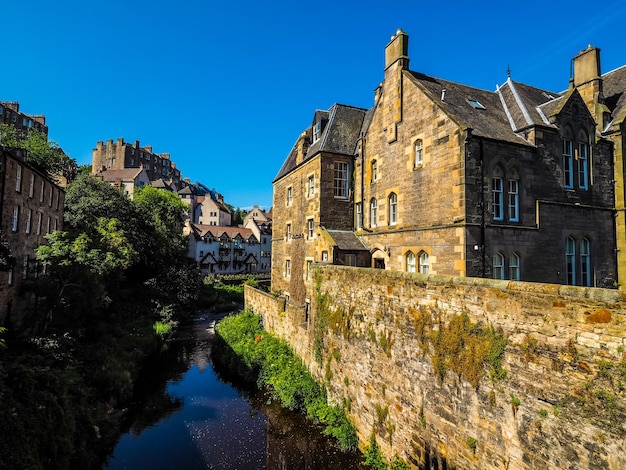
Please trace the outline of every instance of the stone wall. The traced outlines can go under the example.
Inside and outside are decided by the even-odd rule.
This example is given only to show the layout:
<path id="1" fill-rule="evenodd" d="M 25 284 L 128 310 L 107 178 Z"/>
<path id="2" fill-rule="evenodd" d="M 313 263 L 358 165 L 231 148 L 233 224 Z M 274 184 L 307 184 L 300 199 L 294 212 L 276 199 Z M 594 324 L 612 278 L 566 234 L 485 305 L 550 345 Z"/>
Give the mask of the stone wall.
<path id="1" fill-rule="evenodd" d="M 626 358 L 626 294 L 620 291 L 546 284 L 450 277 L 333 266 L 317 267 L 313 289 L 318 291 L 309 311 L 291 306 L 284 299 L 246 287 L 246 305 L 262 316 L 266 329 L 288 341 L 318 379 L 326 383 L 331 400 L 344 404 L 357 430 L 362 447 L 366 445 L 373 431 L 385 456 L 398 455 L 415 468 L 502 469 L 568 468 L 626 468 Z M 472 381 L 469 369 L 455 372 L 441 368 L 442 344 L 460 356 L 477 347 L 470 339 L 483 331 L 493 339 L 501 332 L 507 342 L 500 362 L 507 376 L 492 379 L 489 372 L 495 361 L 485 362 L 482 378 Z M 466 315 L 477 328 L 467 330 L 464 338 L 450 325 Z"/>

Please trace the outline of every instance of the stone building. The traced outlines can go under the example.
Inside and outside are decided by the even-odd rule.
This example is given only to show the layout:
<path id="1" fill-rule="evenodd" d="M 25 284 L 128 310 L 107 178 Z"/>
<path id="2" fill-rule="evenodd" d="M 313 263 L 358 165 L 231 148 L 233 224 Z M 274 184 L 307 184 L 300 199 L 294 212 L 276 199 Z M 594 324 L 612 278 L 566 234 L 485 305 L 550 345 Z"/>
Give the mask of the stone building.
<path id="1" fill-rule="evenodd" d="M 126 143 L 123 138 L 118 138 L 115 142 L 111 139 L 104 142 L 97 142 L 96 148 L 92 152 L 92 173 L 96 174 L 105 170 L 136 168 L 143 167 L 151 181 L 162 180 L 168 184 L 172 189 L 177 191 L 184 186 L 180 170 L 176 168 L 176 164 L 170 159 L 170 153 L 157 154 L 152 151 L 152 146 L 141 147 L 139 141 L 135 141 L 134 144 Z"/>
<path id="2" fill-rule="evenodd" d="M 124 169 L 111 169 L 102 171 L 95 174 L 95 176 L 110 184 L 117 189 L 121 191 L 131 199 L 133 199 L 135 188 L 142 188 L 151 184 L 147 174 L 144 168 L 126 168 Z"/>
<path id="3" fill-rule="evenodd" d="M 268 272 L 268 267 L 262 268 L 259 262 L 261 255 L 261 245 L 251 229 L 197 224 L 191 224 L 191 231 L 189 245 L 189 255 L 199 266 L 203 274 L 251 274 Z"/>
<path id="4" fill-rule="evenodd" d="M 44 115 L 33 115 L 20 112 L 20 107 L 19 102 L 5 101 L 0 101 L 0 124 L 13 125 L 19 133 L 26 134 L 30 129 L 34 129 L 48 136 L 48 127 L 46 124 L 46 120 Z"/>
<path id="5" fill-rule="evenodd" d="M 210 190 L 202 196 L 198 196 L 198 202 L 196 212 L 195 222 L 202 225 L 223 226 L 231 226 L 232 216 L 230 209 L 225 205 L 223 197 L 221 194 L 213 190 Z"/>
<path id="6" fill-rule="evenodd" d="M 335 104 L 328 112 L 316 111 L 312 124 L 301 135 L 274 181 L 274 231 L 272 287 L 286 292 L 295 303 L 306 302 L 305 281 L 313 261 L 457 276 L 472 276 L 613 288 L 617 279 L 615 230 L 613 144 L 598 131 L 593 106 L 587 104 L 585 53 L 575 59 L 575 76 L 566 92 L 551 92 L 514 81 L 510 76 L 496 91 L 486 91 L 409 70 L 408 35 L 399 30 L 385 49 L 384 80 L 376 90 L 373 106 L 369 111 Z"/>
<path id="7" fill-rule="evenodd" d="M 11 323 L 22 324 L 29 315 L 36 312 L 38 299 L 29 287 L 37 278 L 39 271 L 35 253 L 38 246 L 45 243 L 45 235 L 53 231 L 62 229 L 65 192 L 43 173 L 28 163 L 27 152 L 22 149 L 0 147 L 0 187 L 1 201 L 0 232 L 7 242 L 15 265 L 7 272 L 0 272 L 0 326 Z"/>

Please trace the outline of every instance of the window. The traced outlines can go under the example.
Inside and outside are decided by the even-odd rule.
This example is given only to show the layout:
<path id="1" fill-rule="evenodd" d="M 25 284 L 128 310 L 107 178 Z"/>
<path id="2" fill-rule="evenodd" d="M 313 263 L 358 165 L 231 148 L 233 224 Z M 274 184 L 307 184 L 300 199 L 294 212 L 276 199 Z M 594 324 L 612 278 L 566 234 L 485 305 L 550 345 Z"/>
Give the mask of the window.
<path id="1" fill-rule="evenodd" d="M 314 220 L 312 219 L 308 219 L 307 222 L 307 235 L 309 240 L 313 239 L 314 237 Z"/>
<path id="2" fill-rule="evenodd" d="M 429 272 L 429 257 L 427 253 L 423 251 L 419 253 L 419 272 L 424 274 L 428 274 Z"/>
<path id="3" fill-rule="evenodd" d="M 292 204 L 292 187 L 288 187 L 287 190 L 287 204 L 288 206 Z"/>
<path id="4" fill-rule="evenodd" d="M 414 253 L 410 251 L 406 254 L 406 271 L 409 272 L 416 272 L 416 257 Z"/>
<path id="5" fill-rule="evenodd" d="M 49 207 L 52 207 L 53 192 L 53 188 L 54 187 L 50 186 L 49 193 L 49 199 L 48 203 Z"/>
<path id="6" fill-rule="evenodd" d="M 12 223 L 12 231 L 15 232 L 18 230 L 19 218 L 20 207 L 18 206 L 14 206 L 13 216 Z"/>
<path id="7" fill-rule="evenodd" d="M 315 191 L 315 180 L 314 176 L 309 176 L 308 179 L 308 196 L 313 196 Z"/>
<path id="8" fill-rule="evenodd" d="M 493 219 L 499 221 L 504 220 L 503 207 L 503 185 L 502 178 L 498 177 L 494 177 L 492 180 L 492 205 Z"/>
<path id="9" fill-rule="evenodd" d="M 49 234 L 50 232 L 51 220 L 50 216 L 47 217 L 46 234 Z"/>
<path id="10" fill-rule="evenodd" d="M 306 279 L 309 280 L 311 279 L 312 265 L 312 260 L 307 260 L 306 265 Z"/>
<path id="11" fill-rule="evenodd" d="M 563 183 L 565 188 L 569 189 L 573 189 L 573 163 L 572 144 L 572 140 L 568 139 L 563 139 L 562 163 L 563 167 Z"/>
<path id="12" fill-rule="evenodd" d="M 357 258 L 356 254 L 353 254 L 349 253 L 345 255 L 345 265 L 348 266 L 352 266 L 356 267 L 357 265 Z"/>
<path id="13" fill-rule="evenodd" d="M 578 142 L 578 180 L 579 188 L 582 189 L 587 190 L 589 186 L 589 145 L 585 142 Z"/>
<path id="14" fill-rule="evenodd" d="M 16 192 L 21 192 L 22 176 L 22 166 L 18 164 L 16 168 L 16 183 L 15 188 Z"/>
<path id="15" fill-rule="evenodd" d="M 289 278 L 291 275 L 291 262 L 290 260 L 286 260 L 285 263 L 285 277 Z"/>
<path id="16" fill-rule="evenodd" d="M 26 224 L 25 233 L 30 234 L 31 230 L 32 218 L 32 210 L 30 209 L 28 209 L 27 215 L 27 219 Z"/>
<path id="17" fill-rule="evenodd" d="M 415 143 L 414 145 L 415 159 L 415 164 L 414 162 L 415 167 L 417 167 L 423 164 L 423 143 L 422 139 L 418 139 Z"/>
<path id="18" fill-rule="evenodd" d="M 371 163 L 371 182 L 375 182 L 378 178 L 377 164 L 377 160 L 373 160 Z"/>
<path id="19" fill-rule="evenodd" d="M 40 212 L 38 212 L 37 217 L 37 235 L 41 235 L 42 221 L 42 213 Z"/>
<path id="20" fill-rule="evenodd" d="M 59 202 L 60 196 L 59 197 L 60 192 L 58 191 L 57 190 L 55 201 L 55 209 L 58 210 L 59 210 L 60 200 Z"/>
<path id="21" fill-rule="evenodd" d="M 8 284 L 9 286 L 13 285 L 14 281 L 14 268 L 13 266 L 9 268 L 8 275 Z"/>
<path id="22" fill-rule="evenodd" d="M 43 203 L 44 199 L 44 193 L 45 183 L 42 179 L 40 189 L 40 203 Z"/>
<path id="23" fill-rule="evenodd" d="M 519 181 L 511 178 L 508 182 L 509 185 L 508 190 L 508 217 L 510 222 L 519 222 Z"/>
<path id="24" fill-rule="evenodd" d="M 479 101 L 471 99 L 468 100 L 468 101 L 473 108 L 482 110 L 486 109 Z"/>
<path id="25" fill-rule="evenodd" d="M 510 258 L 509 267 L 510 279 L 512 280 L 519 281 L 520 279 L 520 258 L 518 254 L 513 253 Z"/>
<path id="26" fill-rule="evenodd" d="M 370 202 L 370 227 L 373 228 L 377 226 L 377 200 L 373 197 Z"/>
<path id="27" fill-rule="evenodd" d="M 394 192 L 389 195 L 388 202 L 388 206 L 389 213 L 388 215 L 389 225 L 396 225 L 397 221 L 397 196 Z"/>
<path id="28" fill-rule="evenodd" d="M 580 246 L 580 264 L 581 280 L 581 284 L 588 287 L 592 286 L 591 279 L 590 251 L 590 241 L 586 238 L 582 238 Z"/>
<path id="29" fill-rule="evenodd" d="M 363 227 L 363 210 L 362 203 L 357 203 L 356 206 L 356 229 L 360 231 Z"/>
<path id="30" fill-rule="evenodd" d="M 321 135 L 321 124 L 320 122 L 313 124 L 312 134 L 313 132 L 313 143 L 314 143 L 320 139 Z"/>
<path id="31" fill-rule="evenodd" d="M 348 199 L 348 162 L 334 162 L 334 176 L 333 187 L 334 197 L 337 198 Z"/>
<path id="32" fill-rule="evenodd" d="M 29 192 L 28 196 L 29 198 L 33 198 L 34 196 L 34 191 L 35 177 L 34 173 L 31 173 L 30 178 Z"/>
<path id="33" fill-rule="evenodd" d="M 286 227 L 286 240 L 289 241 L 291 240 L 291 224 L 287 224 Z"/>
<path id="34" fill-rule="evenodd" d="M 504 279 L 504 256 L 500 253 L 496 253 L 493 258 L 493 279 Z"/>
<path id="35" fill-rule="evenodd" d="M 57 231 L 58 229 L 58 218 L 56 217 L 54 218 L 53 231 Z"/>
<path id="36" fill-rule="evenodd" d="M 575 241 L 572 237 L 568 237 L 566 241 L 566 249 L 565 253 L 566 257 L 566 280 L 568 285 L 576 285 L 575 260 Z"/>
<path id="37" fill-rule="evenodd" d="M 324 250 L 323 252 L 322 250 L 322 261 L 327 262 L 328 260 L 328 251 Z"/>

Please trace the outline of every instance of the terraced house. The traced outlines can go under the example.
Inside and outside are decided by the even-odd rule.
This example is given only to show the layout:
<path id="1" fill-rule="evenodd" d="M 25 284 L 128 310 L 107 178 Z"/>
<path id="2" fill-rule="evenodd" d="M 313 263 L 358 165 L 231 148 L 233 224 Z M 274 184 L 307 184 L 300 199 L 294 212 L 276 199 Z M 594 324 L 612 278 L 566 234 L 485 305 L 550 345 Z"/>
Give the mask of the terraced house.
<path id="1" fill-rule="evenodd" d="M 384 80 L 376 90 L 373 107 L 367 110 L 337 104 L 327 111 L 316 111 L 310 124 L 299 137 L 274 181 L 272 289 L 284 291 L 293 303 L 305 306 L 312 293 L 305 287 L 313 263 L 322 262 L 414 272 L 604 287 L 614 287 L 618 279 L 616 253 L 626 252 L 626 248 L 618 250 L 616 234 L 616 179 L 621 213 L 617 219 L 621 238 L 625 238 L 623 170 L 612 162 L 623 146 L 623 68 L 601 76 L 599 49 L 590 47 L 573 58 L 574 74 L 561 92 L 544 90 L 513 80 L 511 73 L 495 91 L 487 91 L 409 70 L 408 35 L 399 29 L 385 49 Z M 611 91 L 611 99 L 604 97 L 603 84 Z"/>

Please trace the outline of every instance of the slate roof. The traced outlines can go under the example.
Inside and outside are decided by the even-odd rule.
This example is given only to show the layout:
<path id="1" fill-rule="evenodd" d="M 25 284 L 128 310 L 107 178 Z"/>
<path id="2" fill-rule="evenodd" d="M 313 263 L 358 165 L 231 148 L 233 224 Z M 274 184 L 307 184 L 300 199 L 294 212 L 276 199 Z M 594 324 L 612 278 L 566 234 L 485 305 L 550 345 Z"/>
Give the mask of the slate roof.
<path id="1" fill-rule="evenodd" d="M 340 250 L 349 251 L 370 251 L 356 235 L 353 231 L 337 230 L 330 230 L 326 229 L 326 231 L 330 236 L 335 244 Z"/>
<path id="2" fill-rule="evenodd" d="M 134 181 L 137 177 L 143 170 L 143 168 L 126 168 L 122 169 L 108 169 L 97 173 L 97 176 L 102 177 L 106 181 L 112 181 L 121 180 Z"/>
<path id="3" fill-rule="evenodd" d="M 303 159 L 303 163 L 311 159 L 320 152 L 354 156 L 358 138 L 360 137 L 365 115 L 367 110 L 360 108 L 338 104 L 334 104 L 328 111 L 317 111 L 314 119 L 327 117 L 328 121 L 322 131 L 320 139 L 310 145 Z M 278 180 L 296 168 L 297 147 L 294 145 L 274 180 Z M 310 140 L 312 126 L 305 131 Z"/>
<path id="4" fill-rule="evenodd" d="M 173 191 L 170 185 L 165 182 L 162 178 L 160 178 L 154 181 L 151 181 L 151 186 L 158 189 L 164 189 L 169 191 Z"/>
<path id="5" fill-rule="evenodd" d="M 603 80 L 603 92 L 605 99 L 605 103 L 611 112 L 612 119 L 617 122 L 614 123 L 620 122 L 624 117 L 626 113 L 626 65 L 612 71 L 608 72 L 602 76 Z"/>

